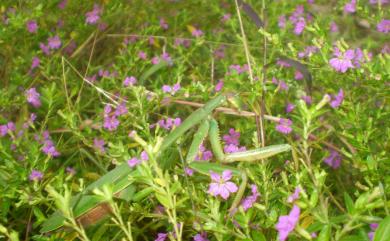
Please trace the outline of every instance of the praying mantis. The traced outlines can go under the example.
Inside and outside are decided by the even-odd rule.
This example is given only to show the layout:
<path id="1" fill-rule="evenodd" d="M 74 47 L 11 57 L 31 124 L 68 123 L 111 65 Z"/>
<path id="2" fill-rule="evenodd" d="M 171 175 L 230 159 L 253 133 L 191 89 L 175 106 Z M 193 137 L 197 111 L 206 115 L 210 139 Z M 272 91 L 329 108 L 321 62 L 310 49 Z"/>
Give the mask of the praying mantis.
<path id="1" fill-rule="evenodd" d="M 164 138 L 162 143 L 155 154 L 158 159 L 164 151 L 172 146 L 188 131 L 195 126 L 200 125 L 189 148 L 185 160 L 187 166 L 204 175 L 209 175 L 211 171 L 220 173 L 224 170 L 230 169 L 234 175 L 241 175 L 242 181 L 239 187 L 230 209 L 231 212 L 239 205 L 247 184 L 247 177 L 244 170 L 227 165 L 236 162 L 251 162 L 269 157 L 290 150 L 290 145 L 286 144 L 275 145 L 246 151 L 228 154 L 224 154 L 220 141 L 218 124 L 216 120 L 212 118 L 212 112 L 226 101 L 228 97 L 222 94 L 209 101 L 202 107 L 198 109 L 188 116 L 180 125 L 175 128 Z M 123 163 L 107 173 L 99 179 L 88 186 L 80 193 L 71 198 L 70 205 L 74 218 L 82 225 L 90 224 L 91 222 L 95 223 L 111 211 L 108 206 L 101 197 L 93 195 L 92 191 L 101 188 L 106 185 L 112 185 L 112 189 L 115 197 L 123 199 L 127 201 L 131 200 L 136 201 L 141 199 L 146 194 L 141 191 L 137 193 L 134 185 L 129 176 L 139 174 L 137 170 L 129 167 L 127 163 Z M 194 161 L 200 146 L 207 136 L 208 136 L 216 161 L 215 163 Z M 59 210 L 57 211 L 44 222 L 41 232 L 46 233 L 62 228 L 66 220 Z M 174 162 L 177 160 L 169 160 L 169 162 Z"/>

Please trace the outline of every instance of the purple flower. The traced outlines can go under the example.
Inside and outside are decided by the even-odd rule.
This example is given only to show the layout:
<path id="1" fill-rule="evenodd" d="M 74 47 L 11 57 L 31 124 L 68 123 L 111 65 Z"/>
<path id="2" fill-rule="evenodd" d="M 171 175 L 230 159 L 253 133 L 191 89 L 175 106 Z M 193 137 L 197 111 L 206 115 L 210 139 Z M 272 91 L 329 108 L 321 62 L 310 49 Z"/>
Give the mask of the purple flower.
<path id="1" fill-rule="evenodd" d="M 243 146 L 241 147 L 238 146 L 233 144 L 227 144 L 229 145 L 225 145 L 224 148 L 224 152 L 229 153 L 241 152 L 246 150 L 246 147 Z"/>
<path id="2" fill-rule="evenodd" d="M 158 235 L 156 239 L 154 240 L 157 241 L 165 241 L 165 240 L 168 236 L 168 234 L 166 233 L 158 233 Z"/>
<path id="3" fill-rule="evenodd" d="M 226 22 L 231 19 L 231 14 L 229 13 L 227 13 L 223 15 L 221 20 L 222 22 Z"/>
<path id="4" fill-rule="evenodd" d="M 344 6 L 344 12 L 347 13 L 352 13 L 356 12 L 356 0 L 352 0 Z"/>
<path id="5" fill-rule="evenodd" d="M 232 177 L 232 173 L 230 170 L 227 170 L 223 171 L 222 175 L 220 175 L 211 171 L 210 172 L 210 176 L 212 180 L 210 184 L 209 189 L 208 191 L 211 195 L 216 196 L 220 195 L 222 198 L 226 200 L 230 195 L 230 193 L 234 193 L 237 192 L 238 188 L 234 183 L 229 181 Z"/>
<path id="6" fill-rule="evenodd" d="M 341 163 L 341 157 L 337 151 L 333 150 L 331 150 L 330 155 L 326 158 L 324 160 L 325 163 L 334 169 L 340 168 L 339 167 Z"/>
<path id="7" fill-rule="evenodd" d="M 160 58 L 156 56 L 151 59 L 151 63 L 154 65 L 158 64 L 160 62 Z"/>
<path id="8" fill-rule="evenodd" d="M 139 164 L 141 163 L 141 159 L 140 161 L 138 158 L 134 157 L 130 159 L 127 161 L 127 162 L 130 167 L 134 167 Z"/>
<path id="9" fill-rule="evenodd" d="M 165 30 L 167 30 L 169 26 L 165 20 L 164 18 L 160 18 L 160 19 L 159 23 L 161 28 Z"/>
<path id="10" fill-rule="evenodd" d="M 2 137 L 8 134 L 9 130 L 11 132 L 16 130 L 15 125 L 13 122 L 8 122 L 7 124 L 1 125 L 0 126 L 0 137 Z"/>
<path id="11" fill-rule="evenodd" d="M 32 170 L 29 176 L 29 180 L 32 181 L 38 181 L 42 179 L 43 177 L 43 173 L 37 170 Z"/>
<path id="12" fill-rule="evenodd" d="M 39 46 L 42 51 L 45 55 L 50 55 L 50 50 L 48 46 L 43 43 L 40 43 Z"/>
<path id="13" fill-rule="evenodd" d="M 332 99 L 330 103 L 330 104 L 332 108 L 336 108 L 340 106 L 344 98 L 344 93 L 342 89 L 340 89 L 337 95 L 333 95 Z"/>
<path id="14" fill-rule="evenodd" d="M 147 58 L 147 54 L 145 52 L 141 51 L 138 53 L 138 57 L 141 59 L 146 60 Z"/>
<path id="15" fill-rule="evenodd" d="M 281 28 L 285 28 L 286 26 L 286 17 L 285 15 L 281 15 L 278 19 L 278 26 Z"/>
<path id="16" fill-rule="evenodd" d="M 296 35 L 300 35 L 303 31 L 306 25 L 306 22 L 304 18 L 303 17 L 299 17 L 298 21 L 295 23 L 294 32 Z"/>
<path id="17" fill-rule="evenodd" d="M 48 139 L 44 141 L 44 146 L 42 147 L 42 151 L 46 154 L 50 156 L 55 157 L 59 156 L 60 154 L 56 149 L 52 140 Z"/>
<path id="18" fill-rule="evenodd" d="M 330 31 L 333 32 L 339 32 L 339 29 L 337 24 L 333 21 L 330 23 Z"/>
<path id="19" fill-rule="evenodd" d="M 119 104 L 116 109 L 114 114 L 116 115 L 114 116 L 120 116 L 124 115 L 128 113 L 128 108 L 127 110 L 126 104 L 127 103 L 123 102 Z"/>
<path id="20" fill-rule="evenodd" d="M 377 24 L 377 29 L 379 32 L 388 33 L 390 32 L 390 20 L 383 19 L 382 21 Z"/>
<path id="21" fill-rule="evenodd" d="M 299 198 L 299 193 L 300 195 L 301 189 L 298 187 L 296 187 L 294 193 L 289 196 L 287 200 L 288 203 L 292 203 L 293 202 Z"/>
<path id="22" fill-rule="evenodd" d="M 257 198 L 261 195 L 258 193 L 257 186 L 253 184 L 251 187 L 252 194 L 244 199 L 241 203 L 241 205 L 245 211 L 252 207 L 257 200 Z"/>
<path id="23" fill-rule="evenodd" d="M 278 230 L 279 236 L 279 240 L 281 241 L 285 241 L 287 238 L 290 232 L 292 232 L 294 229 L 299 220 L 300 210 L 301 209 L 297 206 L 295 204 L 289 214 L 290 215 L 280 216 L 277 224 L 276 225 L 276 229 Z"/>
<path id="24" fill-rule="evenodd" d="M 86 18 L 86 23 L 92 25 L 98 23 L 96 22 L 100 19 L 101 7 L 100 9 L 99 5 L 95 4 L 93 10 L 85 14 Z"/>
<path id="25" fill-rule="evenodd" d="M 312 102 L 312 100 L 311 96 L 305 95 L 301 96 L 301 99 L 304 100 L 306 104 L 310 105 Z"/>
<path id="26" fill-rule="evenodd" d="M 223 80 L 219 80 L 217 84 L 215 86 L 215 92 L 218 92 L 222 90 L 224 84 Z"/>
<path id="27" fill-rule="evenodd" d="M 196 37 L 200 37 L 204 34 L 203 33 L 200 29 L 193 29 L 191 32 L 192 36 Z"/>
<path id="28" fill-rule="evenodd" d="M 107 116 L 104 118 L 104 122 L 103 127 L 108 130 L 111 131 L 112 131 L 116 130 L 120 123 L 116 116 L 114 115 L 112 116 Z"/>
<path id="29" fill-rule="evenodd" d="M 68 0 L 63 0 L 58 4 L 58 8 L 63 9 L 66 7 Z"/>
<path id="30" fill-rule="evenodd" d="M 26 25 L 28 32 L 32 33 L 36 33 L 38 28 L 38 25 L 36 21 L 35 20 L 31 20 L 27 22 Z"/>
<path id="31" fill-rule="evenodd" d="M 185 174 L 189 176 L 192 176 L 194 172 L 194 170 L 190 168 L 186 167 L 185 170 Z"/>
<path id="32" fill-rule="evenodd" d="M 53 37 L 49 37 L 48 40 L 48 44 L 49 48 L 53 49 L 57 49 L 61 47 L 61 43 L 62 44 L 60 39 L 58 35 L 57 35 Z"/>
<path id="33" fill-rule="evenodd" d="M 289 134 L 292 130 L 291 124 L 292 126 L 292 121 L 288 119 L 281 118 L 279 121 L 279 123 L 276 127 L 276 130 L 281 133 L 285 134 Z"/>
<path id="34" fill-rule="evenodd" d="M 286 108 L 287 109 L 285 109 L 287 113 L 289 113 L 293 111 L 295 107 L 295 105 L 291 103 L 287 103 Z"/>
<path id="35" fill-rule="evenodd" d="M 103 139 L 100 139 L 94 138 L 94 147 L 102 153 L 106 152 L 105 151 L 105 146 L 104 148 L 105 142 Z"/>
<path id="36" fill-rule="evenodd" d="M 36 68 L 40 65 L 40 60 L 39 58 L 35 56 L 34 58 L 33 56 L 32 63 L 30 69 L 31 70 L 35 69 Z"/>
<path id="37" fill-rule="evenodd" d="M 368 233 L 368 236 L 370 240 L 371 241 L 373 240 L 375 234 L 375 230 L 378 228 L 379 224 L 377 223 L 371 223 L 370 226 L 371 232 Z"/>
<path id="38" fill-rule="evenodd" d="M 352 61 L 355 57 L 355 51 L 353 50 L 348 50 L 344 53 L 342 53 L 336 48 L 335 47 L 334 52 L 335 58 L 330 59 L 329 63 L 335 70 L 339 72 L 344 73 L 350 68 L 354 68 Z"/>
<path id="39" fill-rule="evenodd" d="M 148 161 L 149 159 L 149 157 L 146 151 L 142 151 L 140 156 L 142 161 Z"/>
<path id="40" fill-rule="evenodd" d="M 295 71 L 295 76 L 293 77 L 297 80 L 302 80 L 304 76 L 303 75 L 300 71 Z"/>
<path id="41" fill-rule="evenodd" d="M 75 175 L 76 174 L 76 170 L 73 168 L 68 166 L 67 168 L 66 166 L 66 173 L 67 171 L 69 175 Z"/>
<path id="42" fill-rule="evenodd" d="M 240 133 L 233 128 L 231 128 L 229 129 L 229 133 L 228 135 L 224 135 L 223 138 L 223 139 L 227 145 L 231 144 L 235 145 L 239 145 L 239 143 Z"/>
<path id="43" fill-rule="evenodd" d="M 36 108 L 41 106 L 40 95 L 36 90 L 35 88 L 31 88 L 27 90 L 26 93 L 27 102 L 31 104 L 32 106 L 36 107 Z"/>
<path id="44" fill-rule="evenodd" d="M 206 233 L 202 233 L 200 234 L 196 234 L 193 239 L 195 241 L 209 241 L 207 238 L 207 237 Z"/>

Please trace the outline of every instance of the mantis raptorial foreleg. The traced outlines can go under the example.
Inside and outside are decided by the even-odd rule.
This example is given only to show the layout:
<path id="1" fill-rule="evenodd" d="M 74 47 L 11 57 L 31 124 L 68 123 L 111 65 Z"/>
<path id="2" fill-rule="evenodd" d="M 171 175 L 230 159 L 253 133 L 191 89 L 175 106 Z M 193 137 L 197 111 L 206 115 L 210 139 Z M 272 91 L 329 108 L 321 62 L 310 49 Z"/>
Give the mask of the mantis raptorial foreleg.
<path id="1" fill-rule="evenodd" d="M 194 137 L 193 141 L 191 145 L 186 159 L 187 163 L 192 163 L 198 153 L 198 148 L 208 134 L 212 151 L 218 163 L 230 163 L 238 161 L 254 161 L 259 160 L 290 150 L 290 146 L 288 144 L 276 145 L 256 149 L 247 151 L 225 154 L 222 147 L 219 132 L 218 122 L 215 119 L 211 118 L 203 121 Z M 231 212 L 235 210 L 240 203 L 247 184 L 247 176 L 245 170 L 235 168 L 237 173 L 241 174 L 242 180 L 236 195 L 229 210 Z M 214 171 L 216 168 L 215 164 L 211 165 L 206 163 L 200 163 L 191 166 L 203 173 L 208 174 L 205 170 Z M 220 166 L 219 171 L 225 169 L 232 169 L 228 166 Z"/>

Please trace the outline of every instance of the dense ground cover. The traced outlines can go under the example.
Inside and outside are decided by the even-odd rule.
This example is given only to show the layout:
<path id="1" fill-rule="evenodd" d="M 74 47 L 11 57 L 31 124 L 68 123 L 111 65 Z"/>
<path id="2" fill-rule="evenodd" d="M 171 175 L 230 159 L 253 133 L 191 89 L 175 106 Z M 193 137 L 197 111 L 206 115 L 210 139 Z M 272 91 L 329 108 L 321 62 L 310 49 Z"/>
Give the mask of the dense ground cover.
<path id="1" fill-rule="evenodd" d="M 381 241 L 390 240 L 390 161 L 389 154 L 390 36 L 390 4 L 388 0 L 312 1 L 212 1 L 178 0 L 24 1 L 4 0 L 0 5 L 0 240 L 290 240 Z M 223 152 L 232 153 L 273 145 L 290 144 L 290 149 L 268 158 L 223 164 L 212 145 L 212 129 L 201 145 L 196 147 L 195 163 L 185 162 L 193 137 L 199 137 L 202 132 L 195 121 L 200 112 L 188 121 L 195 125 L 167 146 L 168 135 L 187 123 L 183 121 L 203 104 L 225 95 L 228 100 L 210 115 L 218 122 Z M 88 186 L 118 166 L 127 188 L 118 195 L 117 173 L 106 178 L 107 185 Z M 52 214 L 57 211 L 63 219 L 56 227 Z M 88 199 L 70 199 L 80 193 Z"/>

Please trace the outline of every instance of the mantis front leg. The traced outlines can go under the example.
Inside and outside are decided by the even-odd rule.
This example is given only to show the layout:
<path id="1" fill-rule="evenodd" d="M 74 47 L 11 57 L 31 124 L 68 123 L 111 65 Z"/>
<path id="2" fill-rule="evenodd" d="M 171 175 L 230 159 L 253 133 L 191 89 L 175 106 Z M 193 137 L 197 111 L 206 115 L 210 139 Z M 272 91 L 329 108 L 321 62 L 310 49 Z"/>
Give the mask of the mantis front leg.
<path id="1" fill-rule="evenodd" d="M 208 134 L 212 150 L 216 158 L 219 163 L 230 163 L 238 161 L 254 161 L 264 159 L 271 156 L 290 150 L 290 145 L 286 144 L 270 146 L 247 151 L 234 153 L 226 155 L 223 151 L 220 138 L 218 125 L 217 121 L 211 118 L 210 120 L 204 120 L 200 127 L 198 132 L 195 136 L 190 148 L 189 152 L 187 156 L 187 163 L 193 162 L 198 151 L 199 146 L 207 135 Z M 238 173 L 242 176 L 242 181 L 235 197 L 229 211 L 230 212 L 234 211 L 240 203 L 246 187 L 247 182 L 247 178 L 246 171 L 238 168 L 233 168 L 236 170 L 236 174 Z M 227 166 L 224 167 L 207 164 L 204 164 L 209 166 L 209 170 L 216 169 L 220 168 L 233 169 Z M 205 170 L 204 165 L 200 163 L 192 166 L 198 166 L 198 171 L 203 168 L 201 172 Z M 208 132 L 207 134 L 207 128 L 209 125 Z"/>

